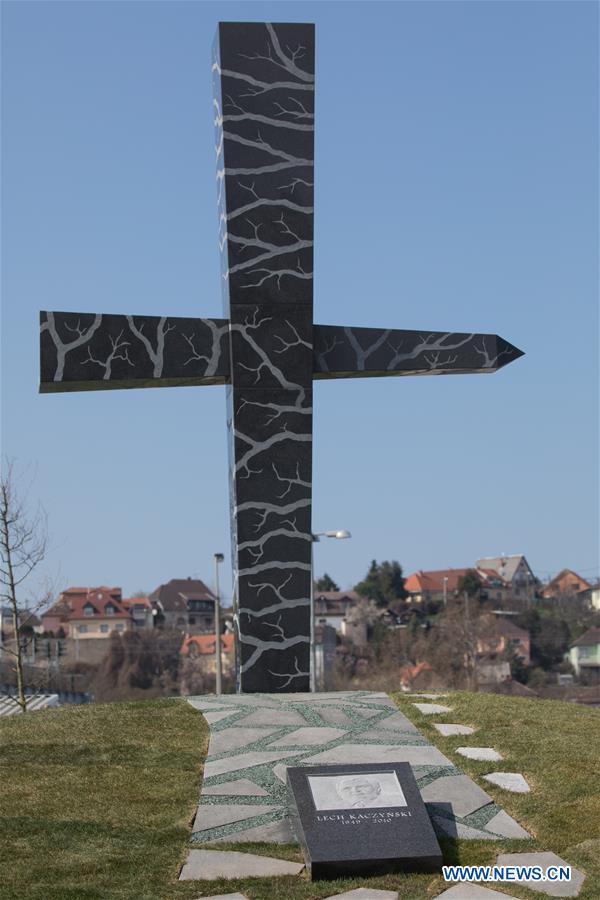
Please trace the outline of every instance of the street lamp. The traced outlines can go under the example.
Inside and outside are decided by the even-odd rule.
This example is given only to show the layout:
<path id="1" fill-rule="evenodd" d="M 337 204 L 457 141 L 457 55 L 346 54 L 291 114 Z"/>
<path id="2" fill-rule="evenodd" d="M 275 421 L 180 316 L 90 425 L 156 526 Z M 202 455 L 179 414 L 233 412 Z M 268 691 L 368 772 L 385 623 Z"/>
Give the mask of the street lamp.
<path id="1" fill-rule="evenodd" d="M 216 594 L 214 607 L 215 611 L 214 621 L 215 625 L 215 653 L 216 675 L 216 694 L 220 695 L 222 691 L 222 671 L 221 648 L 220 602 L 219 589 L 219 578 L 218 565 L 224 561 L 224 555 L 221 553 L 214 553 L 215 584 L 215 590 Z"/>
<path id="2" fill-rule="evenodd" d="M 443 580 L 443 597 L 444 609 L 447 605 L 447 589 L 448 577 L 444 575 Z"/>
<path id="3" fill-rule="evenodd" d="M 311 534 L 311 573 L 310 596 L 310 614 L 311 618 L 310 629 L 310 692 L 316 692 L 316 658 L 315 635 L 315 614 L 314 591 L 314 543 L 319 541 L 321 537 L 325 537 L 339 539 L 346 539 L 351 537 L 351 533 L 344 529 L 339 530 L 331 530 Z"/>

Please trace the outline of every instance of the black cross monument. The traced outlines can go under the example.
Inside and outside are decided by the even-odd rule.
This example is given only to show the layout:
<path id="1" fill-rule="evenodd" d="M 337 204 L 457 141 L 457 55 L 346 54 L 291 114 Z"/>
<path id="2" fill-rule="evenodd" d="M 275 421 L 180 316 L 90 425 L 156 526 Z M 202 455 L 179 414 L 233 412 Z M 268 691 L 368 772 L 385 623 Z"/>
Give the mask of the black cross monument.
<path id="1" fill-rule="evenodd" d="M 220 23 L 214 48 L 213 66 L 219 224 L 224 319 L 211 319 L 54 312 L 41 312 L 41 392 L 189 385 L 226 384 L 230 443 L 230 487 L 238 689 L 244 692 L 308 691 L 310 659 L 312 379 L 493 372 L 522 355 L 517 348 L 495 335 L 313 325 L 314 39 L 313 24 Z"/>

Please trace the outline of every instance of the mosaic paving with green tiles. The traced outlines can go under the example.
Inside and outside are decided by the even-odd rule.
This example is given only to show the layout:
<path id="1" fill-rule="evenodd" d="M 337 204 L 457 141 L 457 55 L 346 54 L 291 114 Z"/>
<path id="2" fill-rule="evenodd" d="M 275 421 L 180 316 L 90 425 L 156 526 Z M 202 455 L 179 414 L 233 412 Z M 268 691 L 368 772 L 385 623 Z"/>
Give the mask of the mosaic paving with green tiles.
<path id="1" fill-rule="evenodd" d="M 528 838 L 528 833 L 494 803 L 491 797 L 426 740 L 386 694 L 366 691 L 310 694 L 253 694 L 191 697 L 187 700 L 204 715 L 210 726 L 210 740 L 199 806 L 193 827 L 192 842 L 198 844 L 226 841 L 296 842 L 287 817 L 286 766 L 332 763 L 410 762 L 438 834 L 468 839 Z"/>

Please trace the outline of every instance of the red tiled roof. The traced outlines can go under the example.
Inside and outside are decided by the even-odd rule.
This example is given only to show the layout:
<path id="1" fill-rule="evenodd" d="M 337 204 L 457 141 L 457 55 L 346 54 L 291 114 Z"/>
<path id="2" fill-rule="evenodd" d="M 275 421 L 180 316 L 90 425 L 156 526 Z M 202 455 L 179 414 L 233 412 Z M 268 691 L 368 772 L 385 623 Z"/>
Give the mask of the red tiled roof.
<path id="1" fill-rule="evenodd" d="M 112 595 L 118 595 L 119 599 L 123 590 L 119 587 L 97 586 L 99 587 L 70 587 L 61 592 L 61 595 L 74 594 L 84 594 L 100 592 Z"/>
<path id="2" fill-rule="evenodd" d="M 448 592 L 452 592 L 458 589 L 458 580 L 470 570 L 464 567 L 459 569 L 434 570 L 425 572 L 421 570 L 410 575 L 405 579 L 404 586 L 407 591 L 411 592 L 434 591 L 443 591 L 444 587 L 444 578 L 448 578 L 446 586 Z"/>
<path id="3" fill-rule="evenodd" d="M 215 655 L 215 636 L 211 634 L 201 635 L 189 636 L 184 639 L 180 651 L 180 655 L 188 655 L 192 646 L 201 655 Z M 229 633 L 221 635 L 221 644 L 223 652 L 228 653 L 232 652 L 234 641 L 234 635 Z"/>
<path id="4" fill-rule="evenodd" d="M 73 611 L 79 612 L 81 606 L 89 600 L 96 608 L 109 601 L 118 609 L 120 614 L 124 613 L 124 609 L 120 607 L 121 599 L 121 588 L 101 586 L 97 587 L 70 587 L 61 592 L 57 600 L 42 616 L 57 617 L 66 622 L 73 617 Z M 104 598 L 100 601 L 97 600 L 97 594 L 102 594 Z"/>
<path id="5" fill-rule="evenodd" d="M 580 585 L 577 591 L 589 590 L 592 586 L 588 581 L 572 570 L 568 569 L 563 569 L 551 580 L 548 583 L 543 590 L 543 594 L 550 593 L 556 588 L 560 587 L 560 583 L 566 576 L 572 576 Z"/>
<path id="6" fill-rule="evenodd" d="M 101 600 L 96 599 L 96 593 L 87 597 L 74 597 L 69 601 L 70 611 L 67 617 L 69 621 L 80 619 L 100 618 L 105 619 L 131 619 L 130 615 L 118 600 L 117 602 L 114 597 L 106 596 Z M 85 608 L 90 605 L 94 610 L 93 616 L 85 616 Z M 106 613 L 106 607 L 110 605 L 115 608 L 115 613 L 108 615 Z"/>

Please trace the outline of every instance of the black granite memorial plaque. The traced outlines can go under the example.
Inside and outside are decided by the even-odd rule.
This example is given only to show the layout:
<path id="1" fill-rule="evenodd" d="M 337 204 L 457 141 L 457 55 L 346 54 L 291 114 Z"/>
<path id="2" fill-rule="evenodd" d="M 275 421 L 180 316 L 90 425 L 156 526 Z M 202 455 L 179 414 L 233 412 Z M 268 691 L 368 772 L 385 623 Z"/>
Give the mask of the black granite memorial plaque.
<path id="1" fill-rule="evenodd" d="M 407 762 L 370 764 L 293 767 L 287 769 L 288 799 L 292 826 L 301 845 L 311 880 L 330 879 L 359 875 L 376 875 L 399 871 L 439 871 L 442 864 L 442 853 L 410 766 Z"/>

